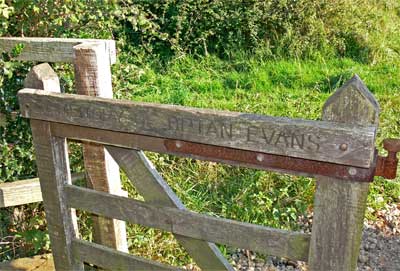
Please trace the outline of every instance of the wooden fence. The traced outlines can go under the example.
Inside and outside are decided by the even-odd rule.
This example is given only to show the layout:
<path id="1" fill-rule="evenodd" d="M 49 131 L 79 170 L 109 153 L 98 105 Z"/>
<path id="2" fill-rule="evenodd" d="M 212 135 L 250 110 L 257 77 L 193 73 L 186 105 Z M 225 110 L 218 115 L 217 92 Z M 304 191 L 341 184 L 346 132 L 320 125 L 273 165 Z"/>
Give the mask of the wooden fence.
<path id="1" fill-rule="evenodd" d="M 297 260 L 307 261 L 311 271 L 355 270 L 360 246 L 364 214 L 369 185 L 372 179 L 376 156 L 375 143 L 379 112 L 378 103 L 356 75 L 326 101 L 323 111 L 323 121 L 315 121 L 272 117 L 243 113 L 235 113 L 176 106 L 119 101 L 110 99 L 58 93 L 34 89 L 22 89 L 18 95 L 23 116 L 30 118 L 43 196 L 47 215 L 54 258 L 57 270 L 83 270 L 83 262 L 114 270 L 178 270 L 178 268 L 151 261 L 100 245 L 79 239 L 75 209 L 83 210 L 95 214 L 172 232 L 202 270 L 234 270 L 213 243 L 248 249 L 262 253 Z M 316 177 L 317 183 L 314 204 L 312 234 L 281 230 L 195 213 L 186 209 L 141 150 L 163 153 L 267 170 L 275 170 L 286 173 Z M 143 197 L 145 202 L 90 189 L 74 186 L 71 181 L 66 140 L 72 139 L 104 146 Z M 301 164 L 312 165 L 311 169 Z"/>
<path id="2" fill-rule="evenodd" d="M 18 44 L 22 49 L 21 53 L 17 56 L 15 60 L 25 61 L 74 63 L 76 86 L 79 94 L 112 98 L 111 77 L 110 65 L 116 62 L 115 42 L 111 40 L 73 39 L 41 38 L 27 38 L 1 37 L 0 42 L 0 51 L 11 52 Z M 89 186 L 95 189 L 116 194 L 126 194 L 121 188 L 119 170 L 114 161 L 102 147 L 91 144 L 84 146 L 84 155 L 86 174 L 80 173 L 71 175 L 73 180 L 85 178 Z M 0 183 L 0 208 L 42 201 L 42 195 L 38 178 L 34 178 L 10 183 Z M 94 216 L 95 232 L 95 241 L 116 248 L 123 251 L 127 251 L 127 246 L 125 230 L 125 225 L 120 221 L 101 218 Z M 54 91 L 60 93 L 59 79 L 48 63 L 42 63 L 32 68 L 24 82 L 25 87 Z M 6 125 L 6 117 L 0 113 L 0 125 Z M 18 112 L 11 112 L 12 119 L 17 116 Z"/>
<path id="3" fill-rule="evenodd" d="M 42 196 L 40 188 L 39 178 L 32 178 L 6 183 L 0 183 L 0 207 L 8 207 L 31 203 L 42 201 Z M 25 79 L 24 84 L 27 87 L 32 87 L 45 90 L 60 91 L 58 77 L 48 64 L 41 64 L 32 68 Z M 74 180 L 84 179 L 85 177 L 84 173 L 72 173 L 72 179 Z M 5 115 L 0 115 L 0 119 L 4 120 L 0 125 L 6 125 L 6 119 Z M 12 118 L 16 117 L 18 113 L 13 111 L 11 114 Z"/>

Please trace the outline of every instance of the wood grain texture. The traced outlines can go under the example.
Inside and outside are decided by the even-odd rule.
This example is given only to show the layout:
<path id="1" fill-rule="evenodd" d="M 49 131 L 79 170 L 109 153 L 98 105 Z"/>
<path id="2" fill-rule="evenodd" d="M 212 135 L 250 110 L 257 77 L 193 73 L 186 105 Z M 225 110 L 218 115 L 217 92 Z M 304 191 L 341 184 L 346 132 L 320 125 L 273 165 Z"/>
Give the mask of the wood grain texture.
<path id="1" fill-rule="evenodd" d="M 309 257 L 309 262 L 310 270 L 315 271 L 325 270 L 330 271 L 356 270 L 361 241 L 364 216 L 369 187 L 369 183 L 349 182 L 325 177 L 323 178 L 318 178 L 314 202 L 314 212 L 312 232 Z M 334 94 L 325 104 L 323 114 L 323 120 L 365 125 L 378 125 L 379 108 L 378 103 L 358 76 L 355 76 Z"/>
<path id="2" fill-rule="evenodd" d="M 16 45 L 23 44 L 24 46 L 21 54 L 15 59 L 25 61 L 52 62 L 61 62 L 72 63 L 74 59 L 73 47 L 83 43 L 98 43 L 102 45 L 106 54 L 111 64 L 115 63 L 116 59 L 116 52 L 115 41 L 111 40 L 81 39 L 48 38 L 34 37 L 27 38 L 25 37 L 0 37 L 0 51 L 10 52 L 14 49 Z"/>
<path id="3" fill-rule="evenodd" d="M 105 98 L 113 98 L 111 78 L 111 68 L 107 53 L 104 49 L 104 44 L 87 42 L 74 46 L 74 57 L 75 81 L 77 93 L 83 95 L 104 97 Z M 122 195 L 119 167 L 101 144 L 83 144 L 83 153 L 85 168 L 87 175 L 87 186 L 96 190 L 118 195 Z M 93 216 L 94 238 L 95 242 L 123 251 L 127 252 L 128 248 L 126 236 L 126 229 L 125 222 L 117 220 L 97 216 Z"/>
<path id="4" fill-rule="evenodd" d="M 0 184 L 0 207 L 7 207 L 14 206 L 42 201 L 42 194 L 40 189 L 40 185 L 39 178 L 31 178 L 33 179 L 20 180 L 13 182 Z M 84 179 L 85 175 L 81 173 L 76 174 L 72 174 L 72 182 L 79 179 Z"/>
<path id="5" fill-rule="evenodd" d="M 6 207 L 42 201 L 42 197 L 39 180 L 38 178 L 33 178 L 35 179 L 30 179 L 12 182 L 10 183 L 0 183 L 0 207 Z"/>
<path id="6" fill-rule="evenodd" d="M 34 66 L 29 72 L 26 77 L 24 81 L 24 86 L 28 88 L 40 89 L 59 93 L 61 92 L 60 87 L 59 78 L 55 72 L 48 63 L 43 63 Z"/>
<path id="7" fill-rule="evenodd" d="M 95 97 L 87 98 L 78 95 L 66 94 L 54 94 L 44 91 L 25 89 L 19 92 L 22 115 L 26 117 L 95 128 L 160 137 L 262 152 L 281 155 L 369 168 L 373 158 L 376 127 L 352 125 L 322 121 L 316 121 L 282 118 L 231 112 L 200 109 L 177 106 L 140 103 L 99 98 Z M 342 150 L 338 147 L 346 143 L 346 150 Z"/>
<path id="8" fill-rule="evenodd" d="M 83 270 L 83 264 L 75 260 L 72 256 L 70 248 L 71 242 L 73 238 L 77 238 L 78 232 L 75 211 L 71 209 L 66 205 L 65 198 L 63 194 L 63 184 L 71 184 L 71 180 L 66 139 L 52 136 L 50 130 L 49 123 L 36 120 L 31 120 L 31 125 L 37 165 L 39 174 L 41 188 L 48 226 L 52 251 L 54 258 L 55 265 L 57 270 Z"/>
<path id="9" fill-rule="evenodd" d="M 178 268 L 162 264 L 126 253 L 122 252 L 97 244 L 77 239 L 72 241 L 72 246 L 74 257 L 78 259 L 83 262 L 94 264 L 100 267 L 109 269 L 114 271 L 141 270 L 151 271 L 178 270 L 184 270 Z"/>
<path id="10" fill-rule="evenodd" d="M 152 163 L 147 158 L 143 152 L 116 147 L 108 146 L 106 148 L 120 166 L 139 193 L 144 199 L 148 203 L 160 206 L 176 208 L 185 211 L 185 207 L 169 186 L 157 171 Z M 234 270 L 218 249 L 215 244 L 179 235 L 174 235 L 178 242 L 185 248 L 188 253 L 195 261 L 202 270 Z"/>
<path id="11" fill-rule="evenodd" d="M 160 229 L 181 235 L 201 240 L 208 241 L 251 250 L 268 255 L 272 255 L 297 260 L 306 260 L 308 256 L 309 242 L 309 235 L 307 234 L 270 228 L 252 224 L 200 214 L 185 210 L 181 210 L 169 207 L 164 207 L 92 190 L 70 185 L 64 185 L 65 197 L 70 207 L 83 210 L 108 217 L 112 217 L 149 227 Z"/>
<path id="12" fill-rule="evenodd" d="M 40 183 L 50 238 L 52 251 L 54 258 L 56 270 L 83 270 L 83 264 L 74 260 L 72 256 L 70 247 L 72 239 L 77 237 L 78 233 L 75 211 L 67 207 L 64 200 L 62 188 L 64 184 L 70 184 L 72 183 L 69 165 L 68 154 L 66 139 L 62 137 L 55 137 L 51 135 L 50 123 L 36 120 L 30 121 L 36 157 L 36 162 L 38 170 Z M 43 64 L 33 68 L 24 83 L 27 87 L 36 86 L 50 87 L 54 89 L 45 89 L 48 90 L 59 91 L 59 87 L 54 84 L 54 72 L 48 64 Z"/>
<path id="13" fill-rule="evenodd" d="M 263 157 L 268 156 L 263 153 L 251 151 L 240 150 L 184 141 L 167 140 L 162 138 L 133 134 L 112 131 L 52 122 L 51 124 L 52 134 L 60 136 L 64 136 L 71 139 L 82 142 L 92 142 L 106 145 L 110 145 L 138 150 L 142 150 L 168 154 L 189 158 L 226 164 L 234 166 L 244 167 L 277 172 L 299 176 L 311 177 L 326 176 L 332 175 L 323 175 L 324 171 L 320 169 L 321 175 L 316 171 L 311 168 L 306 171 L 296 170 L 284 164 L 278 164 L 283 160 L 281 156 L 279 159 L 273 159 L 258 160 L 259 154 Z M 358 175 L 353 176 L 348 173 L 344 172 L 343 176 L 349 180 L 354 181 L 358 181 L 356 176 L 360 176 L 364 181 L 371 173 L 372 169 L 370 169 L 341 165 L 332 164 L 328 166 L 334 165 L 336 169 L 343 170 L 353 168 L 359 170 Z M 308 160 L 314 164 L 324 164 L 325 168 L 327 166 L 324 162 Z M 214 152 L 203 152 L 204 148 L 210 149 L 214 149 Z M 233 152 L 242 154 L 236 155 L 232 155 L 226 156 L 225 154 Z M 326 174 L 332 174 L 334 168 L 330 168 L 329 171 L 325 171 Z M 181 148 L 176 148 L 178 142 Z M 339 172 L 334 173 L 339 175 Z"/>

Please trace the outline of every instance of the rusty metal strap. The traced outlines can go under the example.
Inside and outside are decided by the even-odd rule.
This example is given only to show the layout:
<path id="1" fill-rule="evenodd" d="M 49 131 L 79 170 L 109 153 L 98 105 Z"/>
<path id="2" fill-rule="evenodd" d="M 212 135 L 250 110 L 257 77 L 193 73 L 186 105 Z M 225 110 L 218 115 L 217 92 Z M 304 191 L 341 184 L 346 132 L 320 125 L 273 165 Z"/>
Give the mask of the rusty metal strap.
<path id="1" fill-rule="evenodd" d="M 372 182 L 374 176 L 377 157 L 376 155 L 371 168 L 365 168 L 355 167 L 331 163 L 284 156 L 236 149 L 196 143 L 173 140 L 165 140 L 164 145 L 169 153 L 203 160 L 226 163 L 228 164 L 246 166 L 259 169 L 270 170 L 286 173 L 312 177 L 319 176 L 326 176 L 344 180 L 363 182 Z"/>
<path id="2" fill-rule="evenodd" d="M 133 149 L 142 150 L 193 158 L 208 161 L 218 162 L 232 165 L 280 172 L 294 175 L 298 175 L 310 177 L 325 176 L 343 180 L 363 182 L 372 182 L 374 176 L 382 176 L 387 179 L 392 179 L 396 177 L 396 172 L 398 160 L 396 157 L 397 153 L 400 149 L 400 141 L 397 139 L 386 139 L 384 142 L 384 148 L 389 152 L 386 157 L 378 156 L 377 151 L 375 150 L 370 168 L 363 168 L 333 163 L 266 153 L 205 144 L 179 140 L 167 139 L 158 137 L 127 133 L 56 123 L 52 123 L 52 135 L 63 137 L 79 141 L 87 141 L 94 142 L 105 145 L 113 145 Z"/>

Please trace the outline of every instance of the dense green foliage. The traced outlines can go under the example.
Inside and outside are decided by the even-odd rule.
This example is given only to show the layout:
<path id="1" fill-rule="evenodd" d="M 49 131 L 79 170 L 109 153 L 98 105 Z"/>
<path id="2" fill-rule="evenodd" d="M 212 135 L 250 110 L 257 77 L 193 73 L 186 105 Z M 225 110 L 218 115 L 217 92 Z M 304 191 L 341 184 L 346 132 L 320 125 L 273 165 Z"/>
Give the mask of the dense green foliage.
<path id="1" fill-rule="evenodd" d="M 273 0 L 269 1 L 259 0 L 244 1 L 240 0 L 230 1 L 188 0 L 184 1 L 170 0 L 156 1 L 140 0 L 110 1 L 82 1 L 60 0 L 52 1 L 0 0 L 0 20 L 2 27 L 0 35 L 22 36 L 37 36 L 114 38 L 119 41 L 121 46 L 140 53 L 168 56 L 189 53 L 199 55 L 210 53 L 216 53 L 221 56 L 230 56 L 234 50 L 263 51 L 267 56 L 302 57 L 324 54 L 352 57 L 364 61 L 379 58 L 391 58 L 398 57 L 399 49 L 398 25 L 400 9 L 400 3 L 395 0 L 386 1 L 362 0 L 353 1 L 345 0 L 323 1 L 299 0 Z"/>
<path id="2" fill-rule="evenodd" d="M 301 0 L 242 1 L 170 0 L 156 1 L 136 0 L 110 1 L 34 0 L 0 0 L 0 36 L 30 36 L 116 39 L 118 48 L 118 62 L 112 67 L 115 98 L 186 105 L 281 116 L 318 119 L 324 102 L 330 94 L 357 72 L 380 101 L 382 111 L 378 143 L 385 137 L 400 137 L 400 81 L 398 76 L 400 69 L 400 5 L 398 1 L 348 0 L 321 1 Z M 190 209 L 204 213 L 287 229 L 296 229 L 298 217 L 311 210 L 314 182 L 310 179 L 237 168 L 155 154 L 148 154 L 158 169 L 183 201 Z M 7 182 L 37 175 L 28 123 L 20 117 L 12 121 L 10 112 L 19 109 L 15 93 L 22 87 L 24 77 L 33 64 L 10 61 L 11 56 L 3 55 L 0 61 L 0 112 L 8 115 L 7 127 L 0 127 L 0 182 Z M 46 251 L 49 244 L 41 204 L 33 204 L 25 207 L 7 208 L 0 211 L 0 242 L 10 243 L 0 247 L 0 260 Z M 182 265 L 191 261 L 169 234 L 132 225 L 128 228 L 129 243 L 135 253 L 173 264 Z M 392 183 L 379 178 L 372 187 L 368 202 L 368 219 L 374 219 L 374 212 L 388 203 L 400 200 L 399 180 Z M 53 64 L 65 91 L 74 92 L 73 73 L 70 65 Z M 74 145 L 70 148 L 73 171 L 83 170 L 78 146 Z M 84 238 L 91 239 L 90 224 L 80 223 Z M 129 183 L 125 180 L 125 187 L 133 197 L 139 197 Z M 24 48 L 16 48 L 14 55 Z"/>

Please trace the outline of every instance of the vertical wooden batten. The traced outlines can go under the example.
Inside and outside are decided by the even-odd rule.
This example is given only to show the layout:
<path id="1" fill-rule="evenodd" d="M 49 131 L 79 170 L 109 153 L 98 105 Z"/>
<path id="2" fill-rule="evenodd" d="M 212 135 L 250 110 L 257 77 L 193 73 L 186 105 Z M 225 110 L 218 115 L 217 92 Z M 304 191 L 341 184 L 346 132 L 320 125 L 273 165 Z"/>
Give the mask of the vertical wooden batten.
<path id="1" fill-rule="evenodd" d="M 56 270 L 69 270 L 84 271 L 83 264 L 75 259 L 70 249 L 72 241 L 78 237 L 78 230 L 76 220 L 75 210 L 68 208 L 63 195 L 63 188 L 64 184 L 71 184 L 71 179 L 69 166 L 67 144 L 65 138 L 53 137 L 50 130 L 50 123 L 32 119 L 31 124 L 33 139 L 36 155 L 36 164 L 37 164 L 46 215 L 51 243 L 52 252 L 54 259 Z"/>
<path id="2" fill-rule="evenodd" d="M 314 212 L 312 232 L 309 257 L 309 266 L 311 271 L 349 271 L 356 270 L 361 241 L 364 216 L 369 188 L 369 183 L 345 181 L 327 177 L 321 177 L 317 179 L 317 183 L 314 201 Z M 323 113 L 323 119 L 327 121 L 331 121 L 362 125 L 373 124 L 377 126 L 379 118 L 379 105 L 373 96 L 358 76 L 356 75 L 328 99 L 324 106 Z"/>
<path id="3" fill-rule="evenodd" d="M 71 180 L 66 139 L 59 137 L 52 137 L 50 129 L 50 123 L 38 120 L 31 120 L 31 125 L 33 138 L 40 181 L 40 185 L 43 197 L 52 249 L 55 265 L 57 270 L 70 270 L 83 271 L 83 264 L 75 260 L 71 252 L 70 247 L 72 240 L 78 237 L 78 231 L 75 210 L 68 208 L 64 199 L 62 188 L 64 184 L 71 184 Z M 24 84 L 26 87 L 43 89 L 49 91 L 60 92 L 59 81 L 57 76 L 49 64 L 43 63 L 32 68 L 25 80 Z"/>
<path id="4" fill-rule="evenodd" d="M 75 79 L 78 94 L 108 98 L 113 98 L 111 75 L 110 58 L 105 42 L 86 42 L 73 47 L 74 57 Z M 122 195 L 119 167 L 102 145 L 88 143 L 83 145 L 84 164 L 85 164 L 87 183 L 89 187 L 95 190 L 118 195 Z M 128 252 L 125 222 L 108 218 L 93 216 L 94 224 L 94 236 L 95 242 L 122 251 Z"/>

